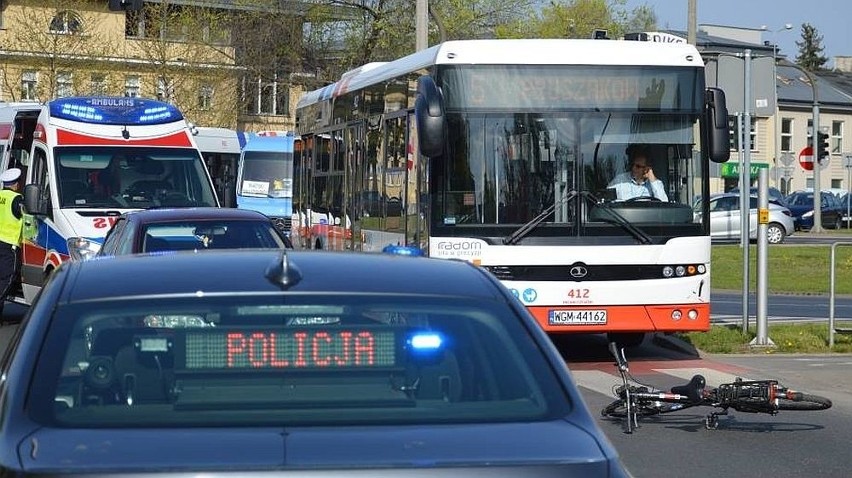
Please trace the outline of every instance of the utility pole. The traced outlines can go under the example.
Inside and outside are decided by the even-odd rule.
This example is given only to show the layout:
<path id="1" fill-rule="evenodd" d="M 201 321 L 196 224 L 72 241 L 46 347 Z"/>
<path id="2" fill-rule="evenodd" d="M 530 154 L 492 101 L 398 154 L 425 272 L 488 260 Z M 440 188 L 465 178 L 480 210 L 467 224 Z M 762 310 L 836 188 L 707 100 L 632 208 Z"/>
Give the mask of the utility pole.
<path id="1" fill-rule="evenodd" d="M 416 51 L 420 51 L 426 49 L 428 46 L 428 0 L 416 0 L 416 9 L 415 13 L 416 27 L 416 46 L 415 44 Z"/>
<path id="2" fill-rule="evenodd" d="M 688 5 L 688 12 L 687 35 L 688 35 L 687 42 L 692 45 L 696 45 L 697 27 L 697 5 L 696 7 L 697 0 L 689 0 Z"/>

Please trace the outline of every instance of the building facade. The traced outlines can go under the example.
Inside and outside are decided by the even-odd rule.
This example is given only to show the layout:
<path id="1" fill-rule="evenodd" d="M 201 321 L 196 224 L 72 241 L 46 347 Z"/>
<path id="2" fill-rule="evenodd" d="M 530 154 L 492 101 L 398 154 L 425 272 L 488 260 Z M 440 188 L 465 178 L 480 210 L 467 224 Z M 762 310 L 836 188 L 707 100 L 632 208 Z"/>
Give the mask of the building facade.
<path id="1" fill-rule="evenodd" d="M 23 101 L 42 102 L 59 97 L 77 95 L 109 95 L 158 98 L 176 104 L 189 120 L 199 125 L 223 127 L 247 131 L 272 130 L 292 130 L 294 126 L 294 107 L 304 88 L 292 78 L 306 78 L 291 69 L 259 72 L 240 62 L 240 53 L 232 42 L 233 31 L 230 19 L 236 11 L 231 1 L 190 2 L 186 1 L 145 1 L 141 11 L 111 11 L 108 0 L 3 0 L 0 4 L 0 100 L 11 102 Z"/>
<path id="2" fill-rule="evenodd" d="M 762 40 L 767 30 L 715 25 L 699 25 L 695 43 L 708 65 L 707 84 L 721 86 L 727 92 L 732 151 L 728 163 L 711 166 L 711 192 L 724 192 L 739 186 L 740 168 L 744 161 L 745 134 L 749 135 L 750 148 L 749 161 L 752 186 L 756 185 L 759 169 L 768 169 L 770 186 L 775 187 L 785 194 L 798 190 L 814 187 L 814 172 L 802 167 L 800 159 L 805 148 L 809 146 L 812 131 L 815 90 L 819 105 L 819 128 L 829 135 L 829 159 L 820 164 L 819 179 L 821 189 L 850 190 L 850 168 L 845 167 L 852 152 L 852 58 L 840 57 L 835 62 L 835 70 L 817 72 L 810 75 L 817 82 L 814 89 L 808 74 L 792 63 L 769 42 Z M 747 129 L 744 124 L 745 111 L 743 86 L 745 77 L 744 59 L 747 51 L 750 59 L 750 124 Z M 686 42 L 686 32 L 668 31 L 664 32 L 647 32 L 649 40 Z"/>

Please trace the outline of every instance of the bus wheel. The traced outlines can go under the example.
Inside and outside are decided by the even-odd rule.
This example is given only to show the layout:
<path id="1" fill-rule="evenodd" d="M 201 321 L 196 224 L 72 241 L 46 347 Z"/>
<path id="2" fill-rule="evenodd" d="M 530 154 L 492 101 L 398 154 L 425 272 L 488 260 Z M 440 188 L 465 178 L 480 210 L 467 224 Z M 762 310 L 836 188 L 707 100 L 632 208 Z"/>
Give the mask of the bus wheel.
<path id="1" fill-rule="evenodd" d="M 608 333 L 608 342 L 616 342 L 619 346 L 624 347 L 633 347 L 641 345 L 645 337 L 645 333 Z"/>

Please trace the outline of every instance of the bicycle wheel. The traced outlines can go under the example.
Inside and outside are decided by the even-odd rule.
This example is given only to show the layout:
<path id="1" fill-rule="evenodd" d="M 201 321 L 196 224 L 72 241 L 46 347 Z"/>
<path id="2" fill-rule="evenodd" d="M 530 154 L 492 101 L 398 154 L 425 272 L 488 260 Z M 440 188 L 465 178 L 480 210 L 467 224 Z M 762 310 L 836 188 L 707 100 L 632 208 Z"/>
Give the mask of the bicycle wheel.
<path id="1" fill-rule="evenodd" d="M 640 417 L 651 416 L 674 410 L 676 404 L 661 402 L 644 402 L 634 404 L 635 413 Z M 608 405 L 601 410 L 602 417 L 617 418 L 625 418 L 627 413 L 627 408 L 623 399 L 618 399 Z"/>
<path id="2" fill-rule="evenodd" d="M 801 393 L 801 400 L 792 400 L 781 398 L 778 399 L 777 410 L 798 410 L 802 411 L 813 410 L 824 410 L 830 408 L 832 404 L 831 400 L 827 398 L 815 395 Z"/>

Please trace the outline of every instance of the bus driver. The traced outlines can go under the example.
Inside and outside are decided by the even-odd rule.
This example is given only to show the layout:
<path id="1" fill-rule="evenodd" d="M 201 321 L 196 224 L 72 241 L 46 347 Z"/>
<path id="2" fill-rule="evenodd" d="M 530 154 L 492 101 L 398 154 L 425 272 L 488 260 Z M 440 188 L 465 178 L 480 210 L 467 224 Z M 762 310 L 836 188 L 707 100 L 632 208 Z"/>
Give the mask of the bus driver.
<path id="1" fill-rule="evenodd" d="M 618 175 L 609 183 L 608 188 L 615 189 L 617 200 L 628 200 L 645 197 L 656 199 L 665 202 L 669 201 L 662 181 L 657 179 L 649 162 L 649 149 L 646 145 L 638 144 L 631 144 L 626 149 L 629 170 Z"/>

